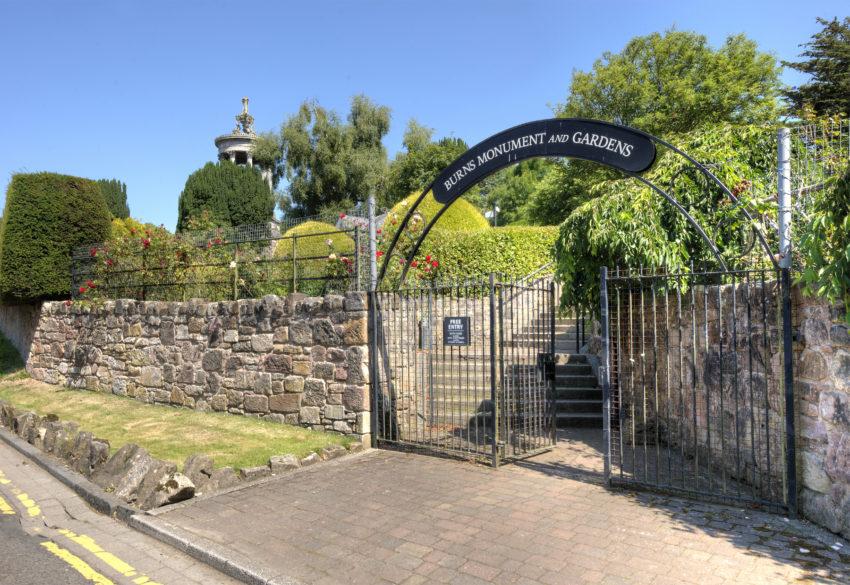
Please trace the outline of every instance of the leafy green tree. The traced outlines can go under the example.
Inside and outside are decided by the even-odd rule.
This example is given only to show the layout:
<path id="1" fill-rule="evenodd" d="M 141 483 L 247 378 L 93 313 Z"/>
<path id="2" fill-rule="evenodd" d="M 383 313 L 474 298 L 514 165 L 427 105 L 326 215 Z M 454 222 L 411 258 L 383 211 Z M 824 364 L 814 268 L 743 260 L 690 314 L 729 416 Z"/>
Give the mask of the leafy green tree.
<path id="1" fill-rule="evenodd" d="M 130 211 L 127 202 L 127 188 L 126 184 L 116 179 L 99 179 L 97 183 L 101 191 L 109 209 L 113 217 L 123 219 L 130 216 Z"/>
<path id="2" fill-rule="evenodd" d="M 499 226 L 514 224 L 523 224 L 528 222 L 528 213 L 527 205 L 533 195 L 540 187 L 540 183 L 557 163 L 543 159 L 529 159 L 511 167 L 502 170 L 486 178 L 479 186 L 479 194 L 475 201 L 479 208 L 485 211 L 490 211 L 497 205 L 499 209 L 497 221 Z"/>
<path id="3" fill-rule="evenodd" d="M 820 18 L 816 19 L 823 28 L 812 36 L 810 41 L 800 46 L 807 48 L 800 56 L 804 60 L 796 62 L 783 61 L 783 65 L 812 76 L 810 82 L 788 90 L 784 93 L 790 103 L 793 113 L 799 115 L 807 108 L 812 109 L 816 115 L 850 115 L 850 17 L 845 17 L 842 22 L 835 18 L 830 21 Z"/>
<path id="4" fill-rule="evenodd" d="M 179 198 L 177 230 L 185 230 L 191 218 L 198 216 L 204 211 L 208 212 L 212 222 L 220 226 L 233 226 L 263 223 L 273 219 L 275 203 L 275 197 L 257 169 L 240 166 L 225 160 L 217 163 L 209 163 L 189 176 Z"/>
<path id="5" fill-rule="evenodd" d="M 276 134 L 272 132 L 266 132 L 258 135 L 255 140 L 251 151 L 253 162 L 261 167 L 272 171 L 272 178 L 273 186 L 277 187 L 282 174 L 282 170 L 280 164 L 282 157 L 281 147 Z"/>
<path id="6" fill-rule="evenodd" d="M 297 113 L 286 121 L 281 128 L 280 141 L 283 154 L 283 173 L 289 182 L 282 208 L 285 214 L 299 216 L 316 214 L 323 209 L 334 209 L 345 203 L 365 200 L 370 190 L 377 189 L 383 181 L 387 167 L 386 151 L 381 141 L 388 131 L 390 123 L 390 109 L 374 104 L 365 95 L 353 97 L 347 122 L 342 121 L 337 113 L 325 109 L 315 102 L 304 102 Z"/>
<path id="7" fill-rule="evenodd" d="M 67 298 L 70 292 L 71 254 L 75 248 L 106 240 L 110 234 L 111 216 L 97 183 L 88 179 L 51 173 L 14 174 L 7 190 L 3 221 L 0 225 L 0 293 L 3 299 L 14 301 Z"/>
<path id="8" fill-rule="evenodd" d="M 561 116 L 594 118 L 624 124 L 658 135 L 691 131 L 703 125 L 724 122 L 747 124 L 769 123 L 777 120 L 780 69 L 772 55 L 759 51 L 755 42 L 742 35 L 729 36 L 721 47 L 715 50 L 709 44 L 705 36 L 690 32 L 672 30 L 633 38 L 620 53 L 604 53 L 589 72 L 577 71 L 573 73 L 569 96 L 558 112 Z"/>
<path id="9" fill-rule="evenodd" d="M 415 120 L 410 120 L 405 132 L 403 142 L 406 151 L 398 154 L 390 166 L 387 183 L 380 202 L 384 206 L 390 207 L 414 192 L 420 192 L 430 184 L 447 166 L 468 149 L 467 145 L 462 139 L 449 137 L 432 142 L 433 129 L 418 124 Z"/>

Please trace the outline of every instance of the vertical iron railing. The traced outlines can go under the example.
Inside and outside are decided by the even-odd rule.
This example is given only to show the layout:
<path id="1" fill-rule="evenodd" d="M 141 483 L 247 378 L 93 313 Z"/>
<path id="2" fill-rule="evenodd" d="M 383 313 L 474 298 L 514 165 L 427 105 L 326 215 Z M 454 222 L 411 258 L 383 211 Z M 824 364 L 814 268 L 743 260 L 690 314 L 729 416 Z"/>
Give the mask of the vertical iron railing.
<path id="1" fill-rule="evenodd" d="M 371 294 L 371 337 L 374 441 L 378 445 L 417 448 L 478 459 L 494 465 L 550 448 L 554 443 L 553 373 L 554 327 L 554 286 L 550 277 L 531 279 L 511 279 L 492 274 L 486 278 L 471 278 L 450 282 L 421 283 L 394 291 L 379 291 Z M 465 340 L 447 339 L 444 327 L 448 318 L 461 318 L 467 328 Z"/>
<path id="2" fill-rule="evenodd" d="M 602 337 L 603 432 L 606 456 L 606 479 L 612 484 L 645 487 L 728 502 L 753 503 L 793 513 L 796 507 L 790 277 L 785 270 L 764 269 L 663 274 L 617 270 L 610 274 L 603 268 L 600 275 L 600 322 Z M 778 346 L 770 339 L 782 339 Z"/>

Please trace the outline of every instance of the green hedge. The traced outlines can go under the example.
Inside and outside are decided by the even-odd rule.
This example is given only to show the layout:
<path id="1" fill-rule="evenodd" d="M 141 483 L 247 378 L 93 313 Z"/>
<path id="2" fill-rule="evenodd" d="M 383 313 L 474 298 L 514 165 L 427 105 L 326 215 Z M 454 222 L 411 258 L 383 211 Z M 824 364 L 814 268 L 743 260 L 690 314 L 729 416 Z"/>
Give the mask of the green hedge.
<path id="1" fill-rule="evenodd" d="M 339 273 L 339 262 L 342 257 L 353 258 L 355 246 L 354 240 L 348 234 L 339 232 L 337 227 L 328 223 L 315 221 L 306 221 L 290 229 L 282 235 L 286 238 L 298 236 L 295 246 L 297 274 L 299 281 L 298 292 L 314 295 L 322 294 L 332 289 L 347 286 L 343 275 Z M 283 239 L 278 241 L 274 254 L 276 259 L 292 259 L 294 239 Z M 292 278 L 292 263 L 286 262 L 276 266 L 275 279 L 286 283 Z M 341 277 L 333 281 L 315 280 L 300 281 L 301 279 L 322 278 Z M 329 260 L 332 253 L 335 261 Z M 313 259 L 298 260 L 311 257 Z"/>
<path id="2" fill-rule="evenodd" d="M 509 275 L 518 276 L 527 275 L 542 265 L 552 261 L 552 250 L 558 234 L 558 227 L 507 226 L 467 232 L 452 232 L 434 229 L 434 237 L 430 237 L 419 255 L 423 258 L 429 254 L 439 262 L 439 278 L 455 278 L 499 272 Z"/>
<path id="3" fill-rule="evenodd" d="M 68 297 L 70 290 L 70 254 L 75 247 L 106 240 L 110 236 L 111 215 L 97 183 L 88 179 L 51 173 L 14 174 L 7 190 L 3 219 L 0 225 L 0 295 L 7 300 L 22 301 Z"/>

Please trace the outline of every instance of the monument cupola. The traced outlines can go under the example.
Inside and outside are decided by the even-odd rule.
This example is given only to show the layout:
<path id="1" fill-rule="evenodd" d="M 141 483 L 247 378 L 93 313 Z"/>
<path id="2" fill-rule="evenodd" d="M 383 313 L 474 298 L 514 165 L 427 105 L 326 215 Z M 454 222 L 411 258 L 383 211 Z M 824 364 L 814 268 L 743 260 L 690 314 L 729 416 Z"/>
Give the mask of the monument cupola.
<path id="1" fill-rule="evenodd" d="M 251 167 L 255 166 L 252 156 L 252 152 L 257 136 L 253 128 L 254 118 L 248 111 L 249 97 L 242 97 L 242 111 L 235 116 L 236 126 L 229 134 L 218 136 L 215 140 L 215 144 L 218 150 L 218 160 L 229 160 L 235 164 Z M 263 177 L 271 190 L 272 186 L 272 173 L 270 169 L 266 169 L 257 165 Z"/>

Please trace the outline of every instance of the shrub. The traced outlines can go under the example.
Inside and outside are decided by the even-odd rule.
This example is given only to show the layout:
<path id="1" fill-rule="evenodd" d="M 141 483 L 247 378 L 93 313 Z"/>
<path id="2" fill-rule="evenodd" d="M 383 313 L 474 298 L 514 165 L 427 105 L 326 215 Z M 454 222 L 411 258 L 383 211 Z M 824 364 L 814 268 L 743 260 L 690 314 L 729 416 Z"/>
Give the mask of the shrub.
<path id="1" fill-rule="evenodd" d="M 814 193 L 807 218 L 799 230 L 801 234 L 799 247 L 804 269 L 799 277 L 807 293 L 823 297 L 832 302 L 841 301 L 847 306 L 850 301 L 850 168 L 841 176 L 835 176 L 827 181 L 824 189 Z M 846 316 L 850 321 L 850 310 Z"/>
<path id="2" fill-rule="evenodd" d="M 116 179 L 106 180 L 108 179 L 99 179 L 97 183 L 111 213 L 114 218 L 128 218 L 130 214 L 129 208 L 127 202 L 127 188 L 126 184 Z"/>
<path id="3" fill-rule="evenodd" d="M 330 290 L 341 290 L 347 288 L 347 271 L 344 264 L 353 259 L 355 248 L 354 240 L 347 234 L 339 231 L 333 224 L 315 221 L 306 221 L 290 229 L 284 235 L 284 239 L 278 241 L 274 254 L 275 259 L 288 261 L 277 263 L 275 267 L 277 274 L 271 279 L 284 283 L 284 287 L 293 278 L 292 269 L 293 247 L 295 255 L 296 276 L 299 282 L 297 291 L 309 294 L 321 294 Z M 331 277 L 331 281 L 301 279 L 324 279 Z"/>
<path id="4" fill-rule="evenodd" d="M 204 211 L 208 211 L 213 222 L 219 226 L 234 226 L 264 223 L 272 219 L 275 205 L 275 197 L 257 169 L 235 165 L 229 161 L 222 161 L 218 163 L 208 163 L 203 167 L 190 175 L 180 196 L 178 208 L 178 232 L 186 229 L 190 219 L 199 215 Z"/>
<path id="5" fill-rule="evenodd" d="M 558 227 L 507 226 L 467 232 L 431 232 L 435 235 L 423 249 L 440 263 L 441 277 L 458 278 L 470 275 L 481 275 L 494 272 L 512 276 L 525 276 L 552 260 L 552 252 L 558 233 Z"/>
<path id="6" fill-rule="evenodd" d="M 67 297 L 70 289 L 71 252 L 75 247 L 104 240 L 109 236 L 111 215 L 97 183 L 87 179 L 51 173 L 14 174 L 7 191 L 6 202 L 0 232 L 0 292 L 5 299 L 21 301 Z"/>
<path id="7" fill-rule="evenodd" d="M 446 231 L 469 231 L 490 228 L 489 222 L 474 205 L 462 198 L 454 202 L 440 218 L 433 229 L 440 229 Z M 418 197 L 420 193 L 413 193 L 395 205 L 387 216 L 391 226 L 394 219 L 399 224 Z M 426 225 L 444 206 L 437 202 L 429 192 L 416 210 L 424 217 Z"/>

